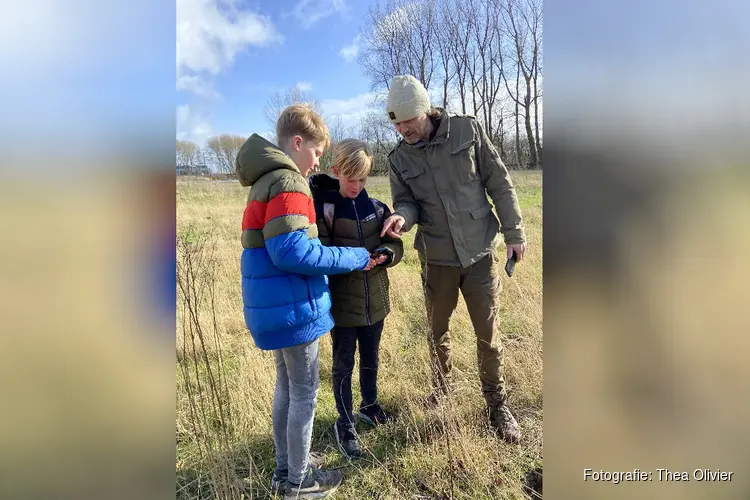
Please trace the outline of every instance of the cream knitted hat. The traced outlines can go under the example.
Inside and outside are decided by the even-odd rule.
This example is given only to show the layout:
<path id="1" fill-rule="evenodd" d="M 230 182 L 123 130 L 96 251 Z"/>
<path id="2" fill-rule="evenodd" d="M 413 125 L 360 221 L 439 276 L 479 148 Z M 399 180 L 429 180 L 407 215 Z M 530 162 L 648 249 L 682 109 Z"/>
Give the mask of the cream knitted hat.
<path id="1" fill-rule="evenodd" d="M 386 108 L 390 122 L 395 123 L 410 120 L 430 111 L 431 107 L 429 96 L 427 91 L 421 82 L 411 75 L 404 76 L 396 76 L 392 79 L 387 99 Z"/>

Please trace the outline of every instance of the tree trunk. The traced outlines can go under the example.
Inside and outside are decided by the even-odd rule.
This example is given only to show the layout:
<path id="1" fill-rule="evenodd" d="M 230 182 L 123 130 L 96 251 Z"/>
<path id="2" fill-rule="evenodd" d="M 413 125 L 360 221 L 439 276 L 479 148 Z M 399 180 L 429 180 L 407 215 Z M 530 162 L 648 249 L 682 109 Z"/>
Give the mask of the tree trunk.
<path id="1" fill-rule="evenodd" d="M 466 115 L 466 99 L 465 76 L 465 71 L 461 78 L 459 85 L 459 91 L 461 99 L 462 110 L 462 114 Z"/>
<path id="2" fill-rule="evenodd" d="M 516 84 L 515 114 L 515 135 L 516 157 L 516 161 L 520 169 L 523 163 L 521 154 L 520 137 L 519 114 L 519 95 L 520 67 L 520 63 L 517 67 Z"/>
<path id="3" fill-rule="evenodd" d="M 535 65 L 534 78 L 534 110 L 535 132 L 536 145 L 538 156 L 538 163 L 540 166 L 543 165 L 543 155 L 541 143 L 540 139 L 539 126 L 538 106 L 539 96 L 539 92 L 537 80 L 538 69 Z"/>
<path id="4" fill-rule="evenodd" d="M 476 73 L 476 56 L 473 57 L 471 69 L 469 71 L 471 82 L 471 89 L 473 109 L 473 116 L 477 117 L 477 111 L 478 111 L 476 91 L 477 84 Z"/>
<path id="5" fill-rule="evenodd" d="M 445 77 L 443 88 L 443 108 L 447 110 L 448 104 L 448 80 L 447 76 Z"/>
<path id="6" fill-rule="evenodd" d="M 500 156 L 503 161 L 507 161 L 505 160 L 504 139 L 504 119 L 502 115 L 501 116 L 499 122 L 499 130 L 500 140 L 499 142 Z"/>
<path id="7" fill-rule="evenodd" d="M 540 140 L 539 126 L 538 105 L 538 94 L 534 100 L 535 130 L 535 135 L 536 145 L 538 157 L 538 163 L 540 166 L 544 163 L 542 158 L 543 156 L 542 148 Z"/>
<path id="8" fill-rule="evenodd" d="M 531 97 L 530 78 L 526 78 L 526 93 L 524 98 L 525 118 L 525 125 L 530 154 L 530 163 L 535 169 L 538 165 L 537 160 L 536 148 L 534 142 L 534 137 L 531 125 Z"/>

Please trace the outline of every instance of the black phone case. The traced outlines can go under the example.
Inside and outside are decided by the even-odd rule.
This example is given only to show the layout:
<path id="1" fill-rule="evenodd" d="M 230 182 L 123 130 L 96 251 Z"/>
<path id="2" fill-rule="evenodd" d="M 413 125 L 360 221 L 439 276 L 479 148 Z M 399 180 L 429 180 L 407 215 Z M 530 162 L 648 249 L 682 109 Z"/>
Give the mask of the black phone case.
<path id="1" fill-rule="evenodd" d="M 515 252 L 511 255 L 513 256 L 507 260 L 505 267 L 505 271 L 508 276 L 508 277 L 512 277 L 514 270 L 517 258 Z"/>

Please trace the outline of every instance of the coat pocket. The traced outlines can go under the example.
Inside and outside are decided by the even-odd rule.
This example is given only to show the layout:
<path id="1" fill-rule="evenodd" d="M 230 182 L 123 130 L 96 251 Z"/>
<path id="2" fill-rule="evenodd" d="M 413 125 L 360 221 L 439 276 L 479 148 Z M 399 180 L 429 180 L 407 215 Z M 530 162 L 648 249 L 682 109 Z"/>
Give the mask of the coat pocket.
<path id="1" fill-rule="evenodd" d="M 470 211 L 471 215 L 473 219 L 481 219 L 488 215 L 491 211 L 492 207 L 488 204 L 478 208 Z"/>
<path id="2" fill-rule="evenodd" d="M 424 166 L 419 163 L 414 163 L 407 166 L 400 165 L 399 172 L 404 180 L 417 178 L 424 173 Z"/>
<path id="3" fill-rule="evenodd" d="M 462 185 L 477 181 L 479 177 L 476 165 L 476 157 L 475 150 L 476 140 L 472 138 L 455 147 L 451 152 L 451 156 L 453 167 L 453 172 L 458 183 Z"/>
<path id="4" fill-rule="evenodd" d="M 426 174 L 424 165 L 419 162 L 415 162 L 407 165 L 400 165 L 398 170 L 403 180 L 410 188 L 415 199 L 419 201 L 423 201 L 429 198 L 430 192 L 429 180 Z"/>

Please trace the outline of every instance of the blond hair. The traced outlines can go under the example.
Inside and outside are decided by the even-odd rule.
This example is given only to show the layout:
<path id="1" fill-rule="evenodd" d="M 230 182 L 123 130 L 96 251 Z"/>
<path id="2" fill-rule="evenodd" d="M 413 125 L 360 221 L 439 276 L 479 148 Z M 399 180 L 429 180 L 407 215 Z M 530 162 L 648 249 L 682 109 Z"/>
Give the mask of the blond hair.
<path id="1" fill-rule="evenodd" d="M 363 141 L 356 139 L 345 139 L 338 142 L 333 146 L 332 155 L 333 165 L 336 166 L 340 176 L 346 179 L 359 179 L 366 178 L 369 174 L 372 168 L 373 162 L 373 156 L 367 144 Z"/>
<path id="2" fill-rule="evenodd" d="M 330 146 L 330 136 L 329 131 L 321 116 L 313 110 L 312 105 L 299 103 L 289 106 L 282 111 L 277 121 L 276 128 L 276 134 L 280 146 L 284 147 L 291 138 L 297 135 L 301 136 L 306 140 L 312 140 L 323 144 L 323 151 L 327 150 Z"/>

